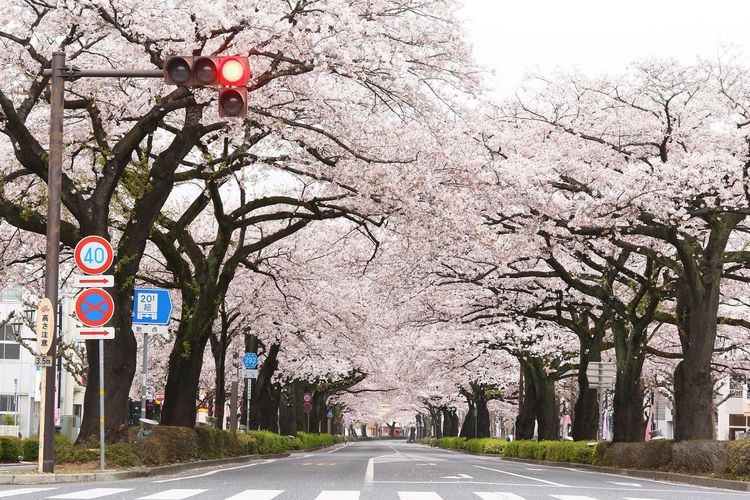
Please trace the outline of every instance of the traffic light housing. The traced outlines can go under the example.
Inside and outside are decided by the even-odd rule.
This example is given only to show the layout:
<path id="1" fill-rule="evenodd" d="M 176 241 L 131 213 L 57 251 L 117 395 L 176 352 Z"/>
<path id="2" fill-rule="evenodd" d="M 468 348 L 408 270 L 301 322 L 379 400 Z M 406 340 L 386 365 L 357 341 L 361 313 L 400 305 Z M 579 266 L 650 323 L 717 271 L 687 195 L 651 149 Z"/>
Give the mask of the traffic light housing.
<path id="1" fill-rule="evenodd" d="M 165 83 L 175 85 L 204 87 L 205 86 L 219 86 L 219 114 L 223 117 L 241 117 L 247 115 L 247 84 L 252 75 L 247 57 L 241 56 L 171 56 L 166 59 L 163 70 Z"/>

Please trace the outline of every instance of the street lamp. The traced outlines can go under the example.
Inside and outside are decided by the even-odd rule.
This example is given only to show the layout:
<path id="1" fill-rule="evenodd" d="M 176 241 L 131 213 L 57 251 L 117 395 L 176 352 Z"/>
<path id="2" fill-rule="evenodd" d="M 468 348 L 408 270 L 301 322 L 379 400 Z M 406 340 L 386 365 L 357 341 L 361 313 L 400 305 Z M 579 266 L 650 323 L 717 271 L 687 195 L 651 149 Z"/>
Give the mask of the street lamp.
<path id="1" fill-rule="evenodd" d="M 20 338 L 20 334 L 22 323 L 21 317 L 15 314 L 14 313 L 14 318 L 12 322 L 11 323 L 11 329 L 13 334 L 16 339 Z"/>

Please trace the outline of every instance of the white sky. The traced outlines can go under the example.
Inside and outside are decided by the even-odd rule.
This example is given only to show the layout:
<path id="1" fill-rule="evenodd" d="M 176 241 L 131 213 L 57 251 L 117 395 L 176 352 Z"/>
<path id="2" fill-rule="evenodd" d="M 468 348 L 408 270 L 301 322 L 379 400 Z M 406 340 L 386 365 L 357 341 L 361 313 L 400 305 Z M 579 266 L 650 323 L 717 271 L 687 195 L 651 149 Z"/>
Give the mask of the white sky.
<path id="1" fill-rule="evenodd" d="M 618 0 L 463 0 L 464 6 L 460 12 L 466 21 L 465 28 L 478 62 L 495 72 L 489 83 L 500 95 L 509 95 L 519 83 L 526 72 L 538 69 L 548 73 L 557 69 L 578 69 L 592 75 L 604 73 L 615 74 L 623 72 L 631 62 L 649 57 L 674 58 L 687 63 L 694 62 L 697 57 L 715 58 L 729 46 L 739 47 L 746 60 L 750 54 L 750 0 Z"/>

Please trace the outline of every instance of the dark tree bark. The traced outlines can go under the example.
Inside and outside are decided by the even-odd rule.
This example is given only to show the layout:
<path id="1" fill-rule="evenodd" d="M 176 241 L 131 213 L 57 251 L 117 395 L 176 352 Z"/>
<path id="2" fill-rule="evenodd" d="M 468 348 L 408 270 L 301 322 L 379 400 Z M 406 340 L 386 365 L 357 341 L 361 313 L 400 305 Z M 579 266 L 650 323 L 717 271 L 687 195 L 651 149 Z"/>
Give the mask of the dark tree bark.
<path id="1" fill-rule="evenodd" d="M 528 372 L 525 372 L 531 379 L 534 386 L 534 391 L 536 407 L 537 431 L 538 440 L 555 440 L 559 439 L 559 408 L 557 399 L 555 393 L 555 380 L 548 375 L 543 365 L 537 360 L 531 359 L 525 361 L 529 368 Z"/>
<path id="2" fill-rule="evenodd" d="M 585 347 L 583 342 L 580 355 L 579 368 L 577 378 L 578 382 L 579 392 L 576 400 L 572 425 L 572 437 L 576 441 L 596 439 L 597 435 L 598 417 L 599 411 L 598 396 L 597 389 L 589 387 L 588 379 L 586 372 L 590 361 L 595 361 L 597 362 L 601 360 L 600 347 L 600 343 L 592 343 Z"/>
<path id="3" fill-rule="evenodd" d="M 280 350 L 280 343 L 274 343 L 270 347 L 262 364 L 260 365 L 258 377 L 254 385 L 250 403 L 250 408 L 249 429 L 259 429 L 270 430 L 277 433 L 279 428 L 278 421 L 278 411 L 281 392 L 280 384 L 272 384 L 272 378 L 278 367 L 278 362 L 277 358 Z"/>
<path id="4" fill-rule="evenodd" d="M 443 428 L 442 432 L 444 437 L 458 437 L 458 426 L 459 428 L 458 416 L 455 408 L 443 407 L 442 406 L 441 410 L 443 418 Z"/>
<path id="5" fill-rule="evenodd" d="M 519 405 L 519 413 L 516 419 L 515 434 L 515 439 L 520 440 L 529 440 L 533 438 L 535 431 L 537 412 L 537 401 L 535 389 L 529 367 L 522 363 L 523 383 L 523 396 Z"/>

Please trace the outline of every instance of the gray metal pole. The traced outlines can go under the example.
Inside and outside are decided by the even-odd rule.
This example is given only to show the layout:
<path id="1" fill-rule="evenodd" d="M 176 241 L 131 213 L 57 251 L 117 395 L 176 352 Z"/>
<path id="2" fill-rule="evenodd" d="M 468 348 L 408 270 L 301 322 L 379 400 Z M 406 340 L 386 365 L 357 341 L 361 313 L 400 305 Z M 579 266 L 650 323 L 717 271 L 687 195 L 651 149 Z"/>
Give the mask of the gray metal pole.
<path id="1" fill-rule="evenodd" d="M 247 396 L 246 407 L 246 433 L 249 433 L 250 429 L 250 424 L 249 420 L 250 416 L 249 411 L 251 395 L 252 387 L 252 379 L 248 378 L 247 381 L 247 391 L 246 398 Z"/>
<path id="2" fill-rule="evenodd" d="M 142 368 L 141 400 L 141 418 L 146 418 L 146 402 L 147 380 L 147 364 L 148 356 L 147 337 L 147 333 L 144 329 L 143 336 L 143 345 Z"/>
<path id="3" fill-rule="evenodd" d="M 104 339 L 99 339 L 99 377 L 100 399 L 100 464 L 101 470 L 105 470 L 105 429 L 104 396 Z"/>
<path id="4" fill-rule="evenodd" d="M 53 305 L 57 305 L 58 297 L 60 228 L 61 224 L 61 194 L 62 172 L 64 99 L 64 79 L 61 72 L 65 64 L 65 52 L 55 51 L 52 56 L 50 108 L 50 135 L 49 146 L 47 223 L 46 232 L 45 295 Z M 41 417 L 44 438 L 40 445 L 42 472 L 54 472 L 54 411 L 56 371 L 54 365 L 50 368 L 44 370 L 45 384 L 44 398 L 46 411 Z M 47 355 L 56 361 L 56 336 L 54 332 L 50 339 L 50 348 Z"/>

